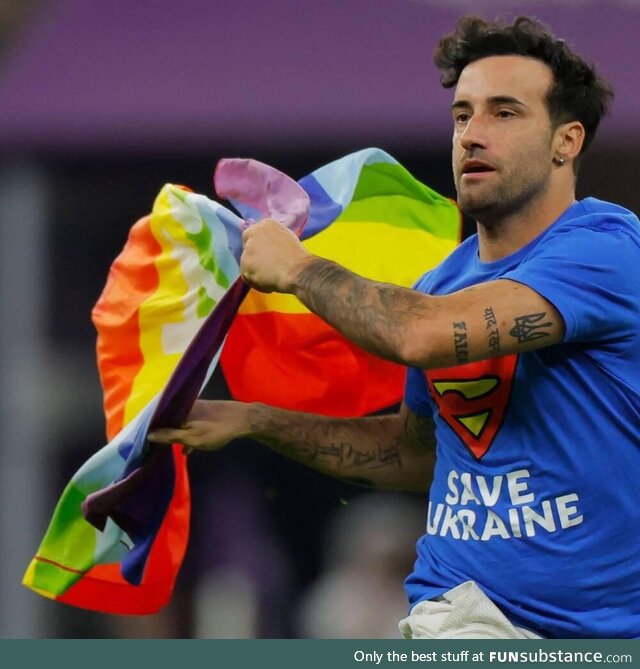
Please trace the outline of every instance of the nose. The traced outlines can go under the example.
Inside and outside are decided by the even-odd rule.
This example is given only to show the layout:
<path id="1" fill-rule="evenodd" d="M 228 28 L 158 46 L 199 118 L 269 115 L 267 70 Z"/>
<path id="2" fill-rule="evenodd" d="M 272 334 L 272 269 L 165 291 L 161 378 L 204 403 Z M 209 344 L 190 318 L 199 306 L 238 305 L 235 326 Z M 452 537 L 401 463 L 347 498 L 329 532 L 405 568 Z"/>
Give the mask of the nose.
<path id="1" fill-rule="evenodd" d="M 473 114 L 467 121 L 458 136 L 462 148 L 468 151 L 474 148 L 486 148 L 488 144 L 488 139 L 486 123 L 482 116 L 478 114 Z"/>

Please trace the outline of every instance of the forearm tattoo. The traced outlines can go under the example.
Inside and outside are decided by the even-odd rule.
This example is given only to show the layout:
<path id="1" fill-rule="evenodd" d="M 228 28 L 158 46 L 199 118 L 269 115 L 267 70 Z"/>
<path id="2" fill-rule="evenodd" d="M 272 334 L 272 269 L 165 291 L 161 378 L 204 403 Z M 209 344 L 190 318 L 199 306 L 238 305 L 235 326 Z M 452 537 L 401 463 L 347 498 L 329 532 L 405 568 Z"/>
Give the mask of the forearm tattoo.
<path id="1" fill-rule="evenodd" d="M 373 282 L 362 278 L 329 261 L 318 259 L 306 265 L 297 278 L 296 295 L 313 311 L 338 329 L 348 338 L 377 355 L 400 362 L 399 351 L 412 319 L 424 315 L 424 296 L 408 289 L 379 282 Z"/>
<path id="2" fill-rule="evenodd" d="M 408 411 L 405 417 L 404 426 L 404 430 L 407 442 L 415 450 L 428 453 L 435 453 L 436 446 L 435 431 L 435 425 L 433 419 L 429 417 L 419 415 L 413 412 Z"/>
<path id="3" fill-rule="evenodd" d="M 392 465 L 401 465 L 398 448 L 393 446 L 387 447 L 378 446 L 369 450 L 355 448 L 352 443 L 346 442 L 332 443 L 326 446 L 319 445 L 312 441 L 297 440 L 290 442 L 280 442 L 277 448 L 283 455 L 297 460 L 305 464 L 312 465 L 317 462 L 326 462 L 333 461 L 337 467 L 361 467 L 374 469 Z"/>
<path id="4" fill-rule="evenodd" d="M 515 326 L 510 330 L 509 334 L 517 339 L 519 343 L 525 343 L 550 336 L 549 332 L 544 330 L 544 328 L 549 328 L 553 325 L 551 321 L 542 322 L 548 314 L 544 312 L 541 313 L 526 315 L 514 318 Z"/>
<path id="5" fill-rule="evenodd" d="M 366 474 L 386 469 L 402 467 L 399 438 L 385 429 L 385 421 L 391 420 L 390 415 L 363 419 L 335 419 L 276 410 L 270 407 L 255 410 L 251 417 L 250 426 L 255 438 L 283 456 L 320 471 L 362 485 L 375 485 Z M 379 422 L 379 428 L 372 428 L 371 422 Z"/>

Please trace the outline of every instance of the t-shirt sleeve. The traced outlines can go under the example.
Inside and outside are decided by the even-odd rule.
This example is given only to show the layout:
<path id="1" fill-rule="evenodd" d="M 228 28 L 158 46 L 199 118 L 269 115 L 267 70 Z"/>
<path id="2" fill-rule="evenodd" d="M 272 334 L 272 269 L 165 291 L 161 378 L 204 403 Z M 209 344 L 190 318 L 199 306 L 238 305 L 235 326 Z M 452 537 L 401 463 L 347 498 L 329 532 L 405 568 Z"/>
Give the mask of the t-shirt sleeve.
<path id="1" fill-rule="evenodd" d="M 636 334 L 640 317 L 640 247 L 636 238 L 623 229 L 613 227 L 600 229 L 578 227 L 559 234 L 537 246 L 533 253 L 516 268 L 501 277 L 527 285 L 554 305 L 565 321 L 565 342 L 605 341 L 613 338 L 626 339 Z"/>

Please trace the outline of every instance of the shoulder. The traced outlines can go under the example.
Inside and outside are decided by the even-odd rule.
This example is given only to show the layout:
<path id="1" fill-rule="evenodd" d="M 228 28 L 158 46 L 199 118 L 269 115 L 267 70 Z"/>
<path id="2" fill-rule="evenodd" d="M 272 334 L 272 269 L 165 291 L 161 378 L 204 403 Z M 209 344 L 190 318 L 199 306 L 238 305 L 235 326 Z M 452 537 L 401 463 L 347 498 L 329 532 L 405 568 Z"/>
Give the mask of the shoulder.
<path id="1" fill-rule="evenodd" d="M 619 206 L 590 197 L 575 204 L 546 231 L 517 266 L 502 277 L 525 284 L 541 295 L 556 308 L 563 318 L 566 328 L 565 341 L 598 341 L 615 338 L 636 341 L 638 318 L 640 314 L 640 272 L 636 271 L 640 264 L 640 224 L 635 214 Z"/>
<path id="2" fill-rule="evenodd" d="M 627 235 L 635 244 L 640 244 L 640 222 L 635 213 L 619 205 L 590 197 L 577 202 L 570 209 L 550 230 L 549 239 L 571 232 L 589 231 L 595 233 L 621 233 Z"/>
<path id="3" fill-rule="evenodd" d="M 576 203 L 536 240 L 520 263 L 526 266 L 529 262 L 543 257 L 561 262 L 566 261 L 606 263 L 607 259 L 614 265 L 619 267 L 626 262 L 637 265 L 640 261 L 640 222 L 635 214 L 627 209 L 618 205 L 593 198 L 587 198 Z"/>

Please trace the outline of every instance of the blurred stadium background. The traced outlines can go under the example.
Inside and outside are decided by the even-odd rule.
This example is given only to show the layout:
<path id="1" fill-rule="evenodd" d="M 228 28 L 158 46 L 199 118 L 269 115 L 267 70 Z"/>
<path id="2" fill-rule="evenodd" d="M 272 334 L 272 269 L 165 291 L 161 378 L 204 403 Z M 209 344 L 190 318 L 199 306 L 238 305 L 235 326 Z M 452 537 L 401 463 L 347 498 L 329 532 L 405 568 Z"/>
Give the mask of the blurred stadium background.
<path id="1" fill-rule="evenodd" d="M 0 434 L 0 638 L 89 637 L 395 637 L 397 619 L 406 611 L 401 583 L 413 560 L 413 545 L 423 526 L 424 499 L 414 496 L 370 493 L 306 471 L 247 442 L 213 454 L 195 454 L 191 461 L 194 512 L 190 547 L 171 606 L 155 617 L 119 618 L 80 611 L 40 598 L 20 586 L 21 577 L 43 534 L 58 496 L 72 473 L 103 444 L 104 432 L 90 312 L 131 224 L 147 211 L 164 182 L 182 183 L 212 197 L 211 175 L 218 158 L 240 156 L 261 159 L 298 178 L 324 163 L 364 146 L 379 146 L 392 154 L 427 184 L 451 197 L 449 92 L 441 90 L 430 56 L 437 40 L 465 12 L 509 18 L 522 14 L 537 16 L 599 67 L 616 88 L 616 103 L 582 169 L 579 193 L 610 199 L 639 212 L 640 126 L 637 122 L 640 7 L 638 0 L 540 0 L 527 2 L 451 0 L 326 0 L 321 3 L 292 0 L 138 0 L 0 0 Z M 223 381 L 217 377 L 206 392 L 211 397 L 227 396 Z"/>

